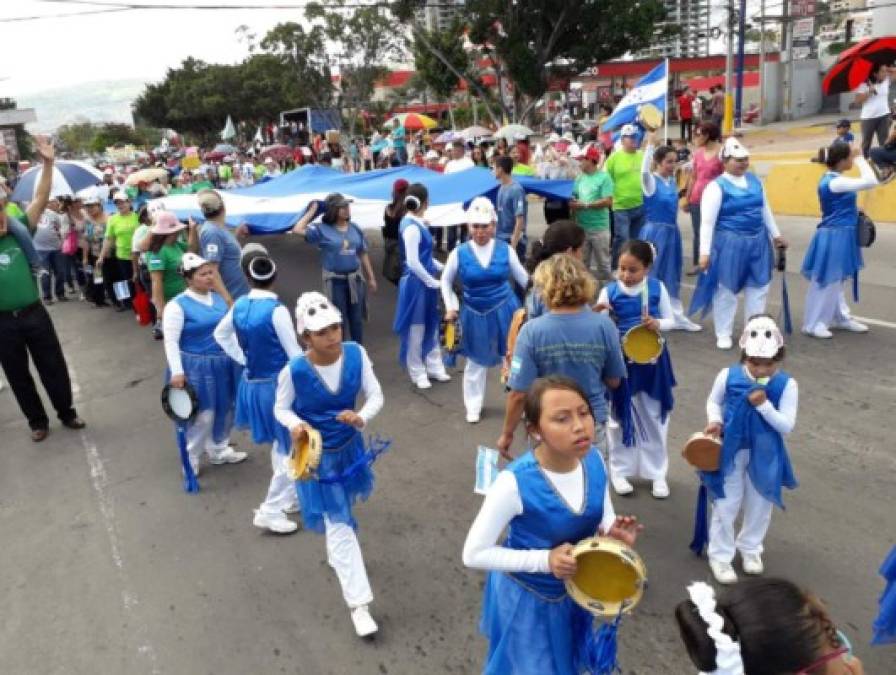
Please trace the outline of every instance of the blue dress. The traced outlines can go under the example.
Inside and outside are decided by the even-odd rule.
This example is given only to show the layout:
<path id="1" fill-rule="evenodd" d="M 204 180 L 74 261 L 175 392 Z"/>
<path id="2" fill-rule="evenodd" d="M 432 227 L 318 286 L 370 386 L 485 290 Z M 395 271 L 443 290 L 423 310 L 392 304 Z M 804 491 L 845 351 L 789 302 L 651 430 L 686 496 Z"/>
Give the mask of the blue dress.
<path id="1" fill-rule="evenodd" d="M 462 339 L 460 352 L 478 365 L 490 367 L 498 365 L 502 362 L 506 350 L 508 330 L 514 313 L 521 305 L 510 284 L 509 244 L 495 239 L 492 256 L 487 267 L 483 267 L 472 249 L 472 242 L 468 242 L 458 248 L 458 273 L 463 289 L 463 302 L 459 314 Z"/>
<path id="2" fill-rule="evenodd" d="M 699 472 L 712 498 L 724 498 L 724 479 L 733 469 L 735 456 L 740 449 L 749 449 L 750 455 L 747 471 L 753 485 L 764 498 L 784 509 L 781 487 L 792 489 L 799 484 L 794 475 L 783 437 L 768 424 L 747 398 L 749 393 L 763 387 L 745 374 L 743 364 L 736 364 L 728 368 L 723 416 L 724 428 L 719 470 L 712 472 Z M 765 388 L 768 399 L 777 409 L 790 376 L 782 370 L 773 375 Z"/>
<path id="3" fill-rule="evenodd" d="M 212 305 L 208 306 L 181 292 L 174 300 L 180 305 L 184 315 L 184 323 L 179 342 L 182 365 L 187 382 L 194 388 L 197 394 L 199 411 L 214 410 L 214 417 L 212 436 L 215 443 L 223 442 L 230 433 L 233 421 L 234 400 L 242 368 L 226 354 L 213 337 L 213 332 L 228 310 L 226 302 L 218 294 L 211 292 Z"/>
<path id="4" fill-rule="evenodd" d="M 362 434 L 358 430 L 335 419 L 343 410 L 354 410 L 357 397 L 362 388 L 363 360 L 361 347 L 353 342 L 344 342 L 339 390 L 332 392 L 305 355 L 295 357 L 288 363 L 296 395 L 292 408 L 298 416 L 321 434 L 323 443 L 323 453 L 317 473 L 322 478 L 339 477 L 363 457 L 365 450 Z M 325 532 L 324 515 L 332 522 L 347 524 L 357 530 L 357 525 L 352 512 L 352 504 L 359 498 L 365 501 L 373 489 L 374 479 L 369 463 L 361 462 L 356 469 L 338 480 L 323 482 L 315 479 L 297 482 L 303 520 L 305 527 L 321 533 Z"/>
<path id="5" fill-rule="evenodd" d="M 233 304 L 233 325 L 239 344 L 246 357 L 246 367 L 240 380 L 237 394 L 235 423 L 238 428 L 251 428 L 253 442 L 257 444 L 270 444 L 276 440 L 278 452 L 288 455 L 291 445 L 289 431 L 278 422 L 274 415 L 277 376 L 289 360 L 275 330 L 272 318 L 275 309 L 282 304 L 275 298 L 254 298 L 244 295 Z"/>
<path id="6" fill-rule="evenodd" d="M 818 189 L 818 194 L 822 212 L 822 219 L 812 239 L 802 264 L 802 273 L 808 280 L 816 282 L 821 288 L 833 283 L 839 284 L 851 277 L 856 280 L 860 269 L 864 266 L 861 251 L 858 245 L 856 228 L 859 216 L 856 192 L 835 193 L 830 190 L 830 182 L 840 175 L 834 172 L 827 172 L 821 179 Z M 854 296 L 858 285 L 854 284 Z"/>
<path id="7" fill-rule="evenodd" d="M 764 195 L 761 183 L 754 174 L 746 173 L 747 189 L 739 188 L 723 176 L 715 179 L 722 192 L 722 201 L 713 236 L 709 269 L 699 276 L 688 314 L 703 310 L 704 315 L 710 308 L 716 289 L 720 285 L 737 295 L 744 287 L 761 288 L 770 283 L 773 263 L 772 243 L 763 220 Z"/>
<path id="8" fill-rule="evenodd" d="M 631 397 L 638 393 L 643 392 L 660 403 L 662 420 L 665 420 L 674 405 L 673 388 L 676 384 L 667 342 L 660 356 L 654 364 L 641 364 L 635 363 L 626 358 L 627 376 L 620 385 L 610 394 L 614 416 L 623 430 L 623 437 L 627 445 L 635 444 L 633 433 L 637 430 L 637 419 L 633 418 L 631 411 Z M 630 296 L 623 292 L 618 281 L 614 281 L 607 285 L 608 300 L 615 315 L 621 338 L 628 330 L 642 323 L 642 310 L 643 300 L 641 294 Z M 648 314 L 654 318 L 660 318 L 659 304 L 661 296 L 662 282 L 649 276 L 646 280 L 648 287 Z"/>
<path id="9" fill-rule="evenodd" d="M 421 354 L 424 358 L 436 345 L 440 320 L 439 309 L 439 289 L 430 288 L 409 269 L 406 263 L 407 257 L 404 248 L 403 236 L 399 238 L 402 254 L 403 270 L 400 282 L 393 329 L 400 337 L 400 363 L 406 362 L 409 333 L 412 325 L 424 325 L 425 329 Z M 401 236 L 408 227 L 416 227 L 420 233 L 420 242 L 418 258 L 422 266 L 434 277 L 438 272 L 433 260 L 433 239 L 428 229 L 415 216 L 405 215 L 400 224 Z"/>
<path id="10" fill-rule="evenodd" d="M 664 283 L 671 298 L 679 298 L 681 272 L 682 268 L 682 247 L 681 236 L 677 223 L 678 201 L 678 191 L 674 178 L 665 179 L 654 175 L 655 190 L 653 194 L 644 198 L 645 206 L 645 224 L 640 231 L 639 238 L 653 243 L 656 249 L 656 257 L 648 274 Z"/>
<path id="11" fill-rule="evenodd" d="M 489 649 L 483 673 L 487 675 L 578 675 L 582 670 L 586 637 L 591 630 L 592 616 L 572 601 L 565 591 L 564 582 L 550 574 L 489 571 L 486 579 L 480 629 L 489 641 Z M 596 534 L 602 518 L 607 481 L 605 467 L 595 447 L 583 459 L 585 495 L 581 512 L 573 512 L 549 481 L 530 450 L 505 468 L 514 473 L 524 512 L 510 521 L 505 547 L 519 550 L 552 548 L 566 542 L 574 543 Z"/>

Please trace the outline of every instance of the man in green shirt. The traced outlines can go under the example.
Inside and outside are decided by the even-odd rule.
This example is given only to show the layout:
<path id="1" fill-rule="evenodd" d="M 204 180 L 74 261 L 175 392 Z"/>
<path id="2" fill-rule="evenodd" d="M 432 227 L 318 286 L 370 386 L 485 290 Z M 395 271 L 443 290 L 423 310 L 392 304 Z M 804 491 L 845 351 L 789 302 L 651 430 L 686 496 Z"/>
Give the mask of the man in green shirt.
<path id="1" fill-rule="evenodd" d="M 614 266 L 623 244 L 630 239 L 636 239 L 644 222 L 643 195 L 641 184 L 641 172 L 644 153 L 638 149 L 638 131 L 633 124 L 625 124 L 621 130 L 621 149 L 611 153 L 604 167 L 614 183 L 613 205 L 613 224 L 612 257 Z"/>
<path id="2" fill-rule="evenodd" d="M 113 298 L 117 311 L 126 311 L 130 306 L 134 291 L 133 283 L 135 272 L 132 261 L 132 244 L 134 233 L 140 225 L 138 215 L 132 211 L 130 201 L 126 193 L 118 190 L 113 196 L 113 200 L 119 212 L 108 218 L 103 246 L 96 264 L 97 269 L 111 275 L 115 282 L 126 281 L 129 285 L 129 296 L 121 300 Z M 106 268 L 105 260 L 111 261 L 110 269 Z"/>
<path id="3" fill-rule="evenodd" d="M 598 168 L 601 158 L 600 150 L 594 145 L 589 145 L 579 156 L 582 172 L 575 180 L 570 207 L 576 222 L 585 230 L 586 236 L 583 253 L 583 262 L 601 283 L 611 280 L 610 247 L 610 222 L 609 209 L 613 204 L 614 182 L 606 172 Z"/>
<path id="4" fill-rule="evenodd" d="M 33 361 L 42 383 L 63 425 L 76 430 L 86 425 L 73 408 L 73 399 L 67 365 L 50 316 L 40 301 L 37 285 L 26 256 L 16 239 L 8 231 L 8 218 L 4 209 L 0 209 L 0 363 L 15 397 L 31 428 L 33 441 L 40 442 L 47 437 L 49 426 L 49 420 L 29 369 L 29 354 Z M 45 164 L 44 173 L 48 172 Z"/>

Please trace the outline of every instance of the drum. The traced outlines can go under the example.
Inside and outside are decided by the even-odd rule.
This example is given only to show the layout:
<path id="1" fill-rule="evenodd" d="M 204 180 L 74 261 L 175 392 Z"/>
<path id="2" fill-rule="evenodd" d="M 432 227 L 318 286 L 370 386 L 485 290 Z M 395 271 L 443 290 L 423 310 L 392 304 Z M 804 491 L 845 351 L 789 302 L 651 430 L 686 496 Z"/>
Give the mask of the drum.
<path id="1" fill-rule="evenodd" d="M 306 433 L 299 445 L 293 444 L 292 450 L 287 460 L 287 473 L 290 479 L 305 481 L 313 478 L 320 463 L 322 454 L 322 437 L 318 431 L 306 426 Z"/>
<path id="2" fill-rule="evenodd" d="M 638 121 L 643 127 L 649 131 L 655 131 L 660 128 L 663 124 L 664 117 L 662 112 L 653 104 L 648 103 L 640 106 L 638 113 Z"/>
<path id="3" fill-rule="evenodd" d="M 660 333 L 641 324 L 628 330 L 622 338 L 622 349 L 628 359 L 635 363 L 642 364 L 654 364 L 663 351 L 665 340 Z"/>
<path id="4" fill-rule="evenodd" d="M 641 557 L 632 549 L 621 541 L 607 537 L 595 537 L 583 540 L 574 547 L 572 553 L 577 562 L 577 570 L 574 576 L 565 582 L 567 593 L 579 605 L 596 616 L 605 617 L 616 617 L 620 612 L 629 613 L 640 602 L 647 584 L 647 569 Z"/>
<path id="5" fill-rule="evenodd" d="M 178 424 L 185 424 L 191 422 L 198 413 L 198 398 L 196 392 L 188 382 L 183 388 L 175 388 L 168 384 L 163 388 L 161 395 L 161 402 L 163 410 L 168 417 Z"/>
<path id="6" fill-rule="evenodd" d="M 692 435 L 683 448 L 682 455 L 687 462 L 696 468 L 703 471 L 715 471 L 719 468 L 722 443 L 718 438 L 706 434 L 701 431 Z"/>

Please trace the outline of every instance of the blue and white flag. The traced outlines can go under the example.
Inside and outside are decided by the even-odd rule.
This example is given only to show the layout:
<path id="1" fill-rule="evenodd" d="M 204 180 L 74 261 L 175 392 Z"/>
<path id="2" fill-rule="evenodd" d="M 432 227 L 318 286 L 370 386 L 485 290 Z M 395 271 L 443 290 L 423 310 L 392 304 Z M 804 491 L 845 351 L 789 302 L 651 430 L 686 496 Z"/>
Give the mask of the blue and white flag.
<path id="1" fill-rule="evenodd" d="M 636 121 L 640 106 L 647 104 L 652 104 L 665 114 L 668 80 L 667 62 L 663 61 L 638 81 L 634 87 L 625 95 L 617 105 L 612 114 L 602 125 L 602 130 L 611 130 Z"/>

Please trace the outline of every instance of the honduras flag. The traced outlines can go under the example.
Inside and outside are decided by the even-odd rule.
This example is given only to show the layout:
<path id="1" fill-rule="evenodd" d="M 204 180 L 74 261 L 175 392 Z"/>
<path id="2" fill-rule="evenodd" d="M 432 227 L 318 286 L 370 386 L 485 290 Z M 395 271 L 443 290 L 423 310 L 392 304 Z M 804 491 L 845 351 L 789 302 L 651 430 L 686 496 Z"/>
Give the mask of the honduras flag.
<path id="1" fill-rule="evenodd" d="M 612 114 L 602 125 L 602 129 L 611 130 L 636 121 L 639 107 L 648 103 L 652 104 L 665 114 L 668 80 L 667 61 L 663 61 L 638 81 L 634 87 L 623 97 L 614 110 Z"/>

